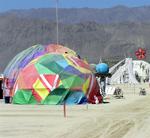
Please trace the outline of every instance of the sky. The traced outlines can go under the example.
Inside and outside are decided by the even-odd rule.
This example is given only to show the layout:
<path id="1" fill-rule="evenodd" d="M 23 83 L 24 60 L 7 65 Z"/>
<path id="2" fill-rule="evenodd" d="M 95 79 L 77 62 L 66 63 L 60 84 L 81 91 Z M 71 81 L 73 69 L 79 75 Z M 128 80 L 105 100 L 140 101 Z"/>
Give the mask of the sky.
<path id="1" fill-rule="evenodd" d="M 108 8 L 113 7 L 119 5 L 124 5 L 129 7 L 133 7 L 146 6 L 150 5 L 150 0 L 58 0 L 59 2 L 59 7 L 62 8 L 79 8 L 83 7 L 96 8 Z M 38 8 L 42 8 L 55 7 L 55 4 L 56 0 L 0 0 L 0 11 L 2 12 L 14 9 L 25 9 Z"/>

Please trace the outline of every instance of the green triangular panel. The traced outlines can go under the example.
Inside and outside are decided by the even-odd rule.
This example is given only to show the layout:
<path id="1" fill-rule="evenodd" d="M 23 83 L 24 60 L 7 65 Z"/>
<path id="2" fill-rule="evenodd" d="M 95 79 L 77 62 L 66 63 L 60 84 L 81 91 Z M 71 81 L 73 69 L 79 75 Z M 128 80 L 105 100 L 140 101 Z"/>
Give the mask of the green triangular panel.
<path id="1" fill-rule="evenodd" d="M 61 96 L 55 95 L 48 95 L 46 99 L 40 103 L 42 104 L 55 105 L 59 104 L 60 100 L 61 100 Z"/>
<path id="2" fill-rule="evenodd" d="M 38 63 L 44 64 L 45 65 L 54 61 L 55 61 L 55 62 L 63 59 L 65 58 L 61 55 L 48 54 L 39 59 Z"/>
<path id="3" fill-rule="evenodd" d="M 44 101 L 42 101 L 42 104 L 47 104 L 54 105 L 61 104 L 64 100 L 69 91 L 65 89 L 54 89 L 56 90 L 52 91 Z"/>
<path id="4" fill-rule="evenodd" d="M 58 61 L 63 59 L 65 58 L 61 55 L 53 55 L 52 60 L 54 61 Z"/>
<path id="5" fill-rule="evenodd" d="M 35 99 L 36 98 L 32 95 L 28 103 L 29 104 L 39 104 L 39 102 Z"/>
<path id="6" fill-rule="evenodd" d="M 83 85 L 84 81 L 83 79 L 77 76 L 72 76 L 67 78 L 63 80 L 62 79 L 62 83 L 66 89 L 69 88 L 81 86 Z"/>
<path id="7" fill-rule="evenodd" d="M 48 54 L 43 56 L 39 59 L 38 63 L 48 64 L 47 63 L 47 61 L 50 62 L 54 60 L 52 59 L 54 55 L 52 54 Z"/>
<path id="8" fill-rule="evenodd" d="M 63 67 L 62 67 L 55 62 L 52 62 L 51 66 L 51 70 L 56 73 L 58 74 L 64 70 Z"/>
<path id="9" fill-rule="evenodd" d="M 32 92 L 28 90 L 22 90 L 22 95 L 23 95 L 26 102 L 29 102 L 32 95 Z"/>
<path id="10" fill-rule="evenodd" d="M 31 96 L 32 98 L 32 92 L 29 90 L 18 90 L 15 95 L 14 94 L 13 101 L 12 102 L 16 104 L 28 104 L 28 101 L 29 103 Z"/>
<path id="11" fill-rule="evenodd" d="M 51 69 L 51 71 L 56 73 L 59 74 L 62 70 L 63 72 L 63 68 L 54 61 L 53 62 L 41 63 L 39 63 L 49 69 Z"/>
<path id="12" fill-rule="evenodd" d="M 38 63 L 36 64 L 35 65 L 35 66 L 39 74 L 57 74 L 55 73 L 49 69 Z"/>

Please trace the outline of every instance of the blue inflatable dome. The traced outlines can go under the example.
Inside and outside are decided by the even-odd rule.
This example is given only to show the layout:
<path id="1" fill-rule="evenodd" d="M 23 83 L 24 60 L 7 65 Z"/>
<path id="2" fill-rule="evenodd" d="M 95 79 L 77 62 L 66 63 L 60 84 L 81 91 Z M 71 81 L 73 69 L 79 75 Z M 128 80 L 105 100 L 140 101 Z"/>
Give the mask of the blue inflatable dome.
<path id="1" fill-rule="evenodd" d="M 103 74 L 105 74 L 109 73 L 109 66 L 105 63 L 99 63 L 101 64 L 97 64 L 96 67 L 96 72 Z"/>

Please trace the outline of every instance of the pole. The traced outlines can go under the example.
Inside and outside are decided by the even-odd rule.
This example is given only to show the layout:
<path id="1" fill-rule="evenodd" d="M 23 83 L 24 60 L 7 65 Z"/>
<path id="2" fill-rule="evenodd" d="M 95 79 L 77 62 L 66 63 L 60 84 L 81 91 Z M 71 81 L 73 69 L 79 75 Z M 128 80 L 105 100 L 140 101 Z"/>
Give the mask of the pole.
<path id="1" fill-rule="evenodd" d="M 58 4 L 59 0 L 56 0 L 56 36 L 57 46 L 59 43 L 59 34 L 58 21 Z"/>
<path id="2" fill-rule="evenodd" d="M 64 118 L 66 118 L 66 103 L 64 102 L 63 106 L 64 114 Z"/>

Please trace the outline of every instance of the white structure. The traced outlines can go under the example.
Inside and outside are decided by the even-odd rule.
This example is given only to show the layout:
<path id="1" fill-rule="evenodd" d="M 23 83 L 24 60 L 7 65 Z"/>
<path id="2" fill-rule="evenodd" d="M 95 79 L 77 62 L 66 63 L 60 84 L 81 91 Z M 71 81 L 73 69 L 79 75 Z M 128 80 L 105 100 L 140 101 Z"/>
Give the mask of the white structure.
<path id="1" fill-rule="evenodd" d="M 136 75 L 138 79 L 138 76 L 140 80 L 138 81 L 143 82 L 147 82 L 149 80 L 150 70 L 150 64 L 144 61 L 136 60 L 132 62 L 134 63 L 133 66 L 133 71 L 135 75 L 135 77 Z"/>
<path id="2" fill-rule="evenodd" d="M 132 58 L 127 58 L 123 60 L 118 63 L 111 68 L 110 67 L 110 72 L 112 75 L 112 77 L 107 79 L 107 83 L 112 84 L 128 83 L 132 83 L 136 84 L 140 82 L 147 82 L 149 79 L 150 68 L 150 64 L 144 61 L 140 60 L 132 60 Z"/>

